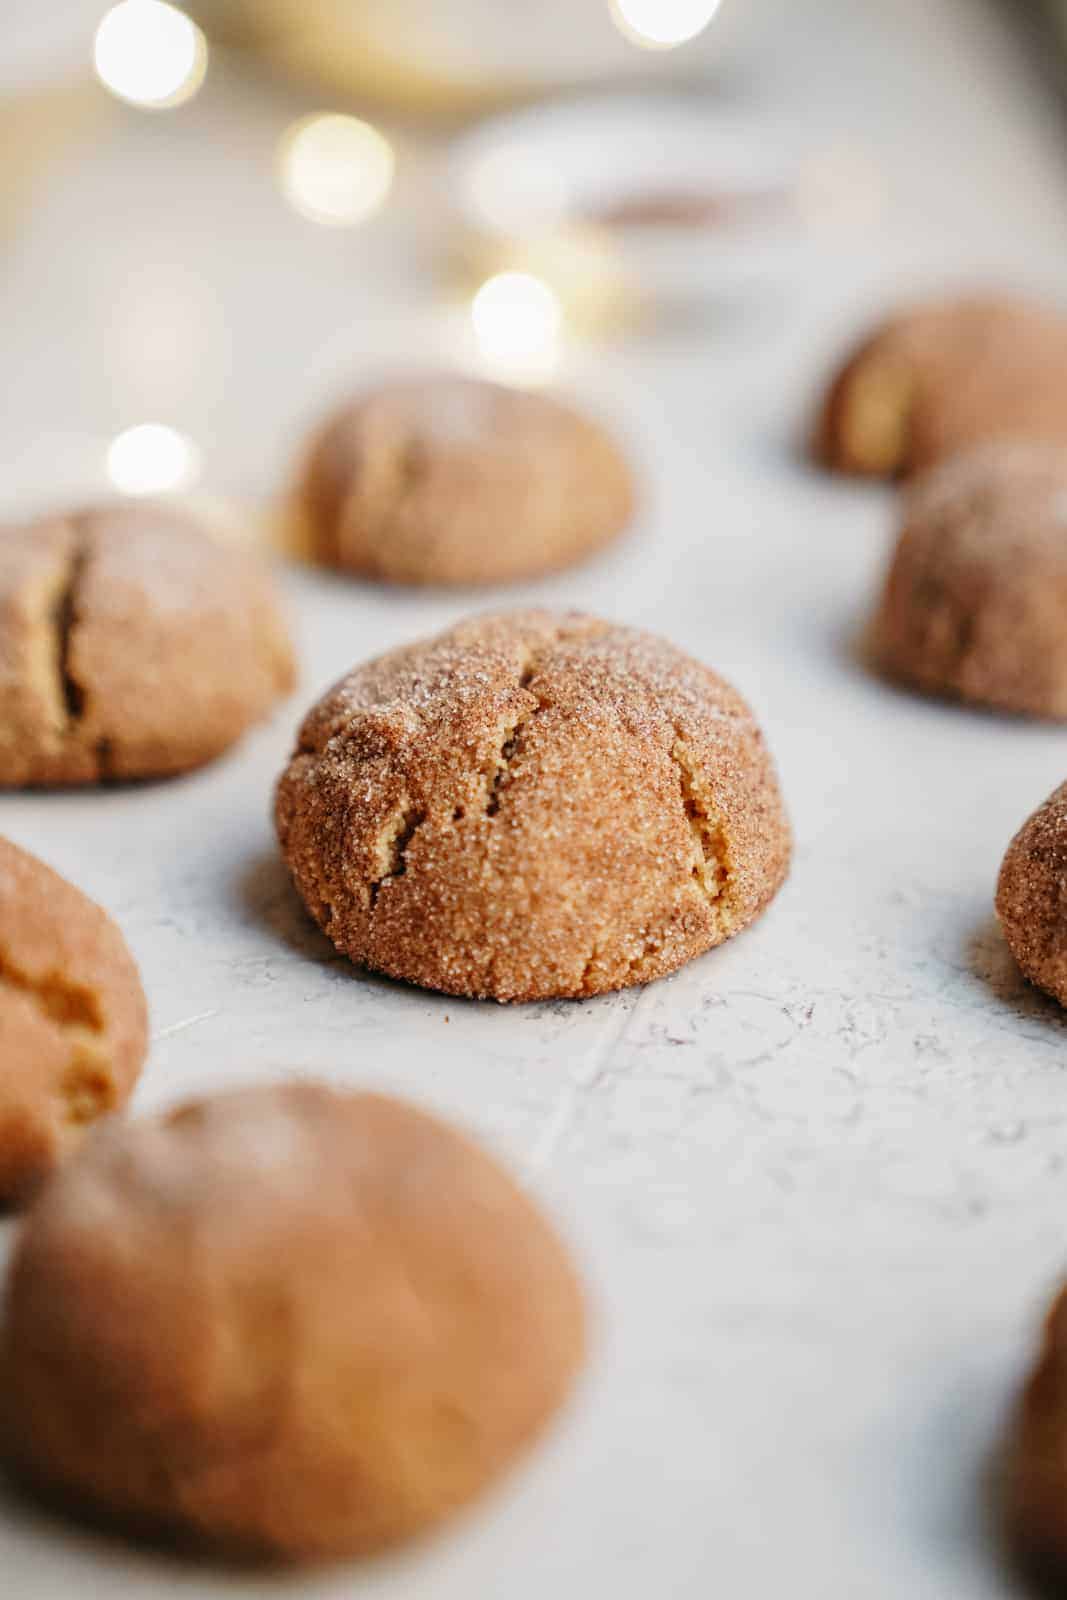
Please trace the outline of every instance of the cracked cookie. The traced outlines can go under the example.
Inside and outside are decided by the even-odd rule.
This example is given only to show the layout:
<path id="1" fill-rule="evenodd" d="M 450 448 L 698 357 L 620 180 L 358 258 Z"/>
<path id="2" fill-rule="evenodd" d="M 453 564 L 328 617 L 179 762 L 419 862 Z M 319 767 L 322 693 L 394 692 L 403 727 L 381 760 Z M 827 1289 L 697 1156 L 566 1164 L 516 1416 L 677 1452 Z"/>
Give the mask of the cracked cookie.
<path id="1" fill-rule="evenodd" d="M 299 543 L 319 562 L 383 580 L 411 584 L 486 584 L 512 581 L 566 567 L 587 557 L 619 535 L 631 518 L 634 502 L 633 479 L 619 448 L 598 423 L 548 396 L 457 376 L 440 375 L 388 384 L 366 394 L 331 417 L 312 445 L 301 472 L 295 497 Z"/>
<path id="2" fill-rule="evenodd" d="M 19 1202 L 78 1144 L 90 1125 L 129 1099 L 147 1050 L 147 1010 L 138 972 L 117 927 L 100 907 L 34 857 L 0 837 L 0 1206 Z"/>
<path id="3" fill-rule="evenodd" d="M 217 543 L 187 515 L 165 506 L 119 505 L 0 530 L 0 787 L 64 785 L 172 775 L 208 762 L 227 748 L 294 683 L 291 649 L 266 575 L 248 554 Z"/>
<path id="4" fill-rule="evenodd" d="M 371 1552 L 428 1530 L 482 1492 L 536 1437 L 567 1395 L 584 1356 L 584 1297 L 567 1252 L 547 1220 L 494 1159 L 451 1127 L 398 1100 L 292 1082 L 240 1090 L 102 1133 L 46 1189 L 27 1217 L 13 1260 L 0 1353 L 0 1434 L 7 1459 L 29 1482 L 140 1531 L 183 1538 L 238 1555 L 296 1561 Z"/>
<path id="5" fill-rule="evenodd" d="M 1028 820 L 1010 844 L 1000 871 L 995 907 L 1007 941 L 1019 968 L 1029 980 L 1067 1007 L 1067 784 L 1061 785 Z"/>
<path id="6" fill-rule="evenodd" d="M 873 627 L 872 646 L 882 666 L 891 675 L 924 692 L 956 698 L 1008 712 L 1048 719 L 1067 719 L 1067 453 L 1039 445 L 1003 444 L 986 446 L 937 467 L 918 481 L 905 500 L 903 525 Z"/>
<path id="7" fill-rule="evenodd" d="M 276 795 L 276 829 L 295 883 L 316 922 L 351 960 L 400 979 L 454 994 L 520 1000 L 590 995 L 663 976 L 742 929 L 758 915 L 784 880 L 790 853 L 789 831 L 771 758 L 747 705 L 718 675 L 656 637 L 574 613 L 517 612 L 469 619 L 440 636 L 388 654 L 352 671 L 310 711 Z"/>
<path id="8" fill-rule="evenodd" d="M 908 475 L 991 439 L 1030 439 L 1067 447 L 1067 318 L 1049 307 L 1005 297 L 976 296 L 915 307 L 898 315 L 869 336 L 848 358 L 824 401 L 815 436 L 814 451 L 823 464 L 841 472 L 882 477 Z"/>

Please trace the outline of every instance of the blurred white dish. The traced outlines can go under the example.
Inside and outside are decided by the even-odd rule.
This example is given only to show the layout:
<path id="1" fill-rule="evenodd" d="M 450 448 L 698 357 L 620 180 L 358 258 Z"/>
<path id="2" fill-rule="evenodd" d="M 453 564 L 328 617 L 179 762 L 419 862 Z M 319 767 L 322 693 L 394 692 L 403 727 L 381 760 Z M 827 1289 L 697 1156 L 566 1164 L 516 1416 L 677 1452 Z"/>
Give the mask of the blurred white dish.
<path id="1" fill-rule="evenodd" d="M 544 105 L 487 121 L 453 142 L 444 174 L 445 193 L 467 235 L 488 245 L 530 241 L 573 228 L 592 228 L 607 240 L 617 265 L 648 292 L 670 297 L 712 294 L 767 276 L 796 272 L 825 235 L 818 225 L 818 155 L 791 131 L 721 109 L 693 96 L 647 92 Z"/>

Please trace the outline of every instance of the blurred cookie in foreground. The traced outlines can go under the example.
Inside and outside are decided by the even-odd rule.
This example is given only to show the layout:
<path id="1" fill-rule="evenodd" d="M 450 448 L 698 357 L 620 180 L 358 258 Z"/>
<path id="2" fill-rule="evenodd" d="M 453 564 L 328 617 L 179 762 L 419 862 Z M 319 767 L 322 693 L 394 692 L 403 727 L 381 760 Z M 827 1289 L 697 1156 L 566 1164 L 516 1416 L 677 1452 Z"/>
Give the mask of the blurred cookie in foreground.
<path id="1" fill-rule="evenodd" d="M 999 877 L 995 907 L 1008 943 L 1021 971 L 1030 981 L 1067 1007 L 1067 784 L 1063 785 L 1026 821 L 1007 850 Z"/>
<path id="2" fill-rule="evenodd" d="M 217 541 L 188 513 L 159 504 L 129 503 L 0 528 L 0 787 L 64 785 L 167 776 L 201 765 L 230 747 L 295 682 L 292 651 L 269 577 L 252 555 Z"/>
<path id="3" fill-rule="evenodd" d="M 307 909 L 337 947 L 359 964 L 443 992 L 508 1001 L 588 996 L 662 977 L 748 927 L 775 896 L 788 870 L 792 841 L 772 757 L 754 717 L 741 696 L 712 670 L 658 637 L 582 614 L 522 611 L 472 617 L 447 631 L 356 667 L 309 711 L 276 796 L 276 822 L 282 850 Z"/>
<path id="4" fill-rule="evenodd" d="M 876 330 L 851 354 L 829 390 L 816 429 L 814 450 L 821 463 L 840 472 L 882 477 L 906 476 L 991 439 L 1028 439 L 1067 447 L 1067 317 L 1049 306 L 1008 297 L 976 296 L 919 306 L 903 312 Z"/>
<path id="5" fill-rule="evenodd" d="M 625 457 L 601 424 L 551 397 L 452 374 L 387 383 L 362 395 L 331 417 L 310 446 L 292 503 L 296 542 L 313 561 L 403 585 L 474 585 L 509 582 L 569 567 L 616 539 L 630 521 L 635 503 L 634 483 Z"/>
<path id="6" fill-rule="evenodd" d="M 0 839 L 0 1207 L 21 1202 L 61 1160 L 73 1151 L 96 1120 L 122 1106 L 132 1092 L 147 1050 L 147 1007 L 136 966 L 117 927 L 101 908 L 42 862 L 5 839 Z"/>
<path id="7" fill-rule="evenodd" d="M 0 1355 L 0 1435 L 8 1461 L 31 1484 L 139 1533 L 170 1537 L 245 1558 L 298 1562 L 368 1553 L 425 1532 L 469 1502 L 517 1459 L 563 1402 L 584 1359 L 584 1299 L 568 1253 L 544 1217 L 495 1160 L 454 1129 L 398 1100 L 293 1082 L 236 1091 L 103 1132 L 45 1190 L 28 1215 L 13 1260 Z"/>
<path id="8" fill-rule="evenodd" d="M 1015 1555 L 1032 1576 L 1042 1581 L 1040 1592 L 1059 1595 L 1067 1591 L 1067 1287 L 1059 1292 L 1046 1321 L 1040 1355 L 1023 1392 L 1006 1453 L 1003 1475 L 1006 1529 Z"/>
<path id="9" fill-rule="evenodd" d="M 921 478 L 904 499 L 903 524 L 873 627 L 872 646 L 885 672 L 927 694 L 951 697 L 1011 713 L 1046 719 L 1067 719 L 1067 448 L 1003 444 L 987 446 L 947 463 Z"/>

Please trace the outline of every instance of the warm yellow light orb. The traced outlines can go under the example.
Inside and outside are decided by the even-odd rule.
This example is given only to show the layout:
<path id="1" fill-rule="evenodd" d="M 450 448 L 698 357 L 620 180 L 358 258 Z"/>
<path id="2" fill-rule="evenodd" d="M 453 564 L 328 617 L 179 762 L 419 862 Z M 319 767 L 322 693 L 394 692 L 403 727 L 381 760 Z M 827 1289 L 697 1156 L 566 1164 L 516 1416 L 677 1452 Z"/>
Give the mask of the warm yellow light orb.
<path id="1" fill-rule="evenodd" d="M 200 455 L 194 443 L 176 430 L 164 424 L 144 423 L 130 428 L 117 435 L 109 447 L 106 460 L 107 474 L 114 487 L 122 494 L 130 496 L 160 495 L 190 489 L 200 476 Z"/>
<path id="2" fill-rule="evenodd" d="M 530 273 L 511 271 L 492 276 L 477 291 L 471 305 L 471 319 L 476 340 L 484 362 L 501 375 L 523 380 L 547 376 L 557 362 L 563 319 L 559 298 L 548 284 Z"/>
<path id="3" fill-rule="evenodd" d="M 666 49 L 675 47 L 694 38 L 708 26 L 719 9 L 722 0 L 609 0 L 612 16 L 620 30 L 634 43 L 648 49 Z"/>
<path id="4" fill-rule="evenodd" d="M 118 98 L 147 109 L 167 109 L 188 101 L 202 85 L 207 68 L 207 43 L 201 30 L 189 16 L 164 0 L 121 0 L 107 11 L 97 29 L 94 45 L 94 66 L 100 81 Z"/>
<path id="5" fill-rule="evenodd" d="M 279 152 L 280 180 L 284 194 L 294 208 L 303 215 L 324 225 L 347 226 L 361 222 L 382 207 L 392 184 L 396 162 L 391 144 L 375 127 L 355 117 L 342 114 L 314 114 L 293 124 L 283 135 Z"/>

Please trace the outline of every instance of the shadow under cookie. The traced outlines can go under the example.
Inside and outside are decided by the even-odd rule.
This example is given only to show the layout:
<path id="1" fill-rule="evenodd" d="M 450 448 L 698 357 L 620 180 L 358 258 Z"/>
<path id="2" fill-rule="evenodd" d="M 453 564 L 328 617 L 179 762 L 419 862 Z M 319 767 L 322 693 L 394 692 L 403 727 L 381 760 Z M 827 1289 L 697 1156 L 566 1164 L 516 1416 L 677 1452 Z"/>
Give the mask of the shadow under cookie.
<path id="1" fill-rule="evenodd" d="M 1045 994 L 1028 980 L 1015 962 L 996 916 L 991 914 L 971 933 L 966 942 L 966 964 L 975 977 L 989 989 L 997 999 L 1023 1018 L 1051 1029 L 1067 1038 L 1067 1015 L 1054 999 Z"/>

